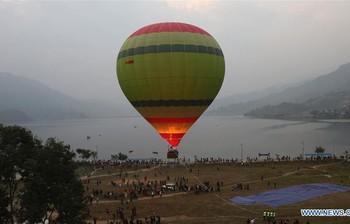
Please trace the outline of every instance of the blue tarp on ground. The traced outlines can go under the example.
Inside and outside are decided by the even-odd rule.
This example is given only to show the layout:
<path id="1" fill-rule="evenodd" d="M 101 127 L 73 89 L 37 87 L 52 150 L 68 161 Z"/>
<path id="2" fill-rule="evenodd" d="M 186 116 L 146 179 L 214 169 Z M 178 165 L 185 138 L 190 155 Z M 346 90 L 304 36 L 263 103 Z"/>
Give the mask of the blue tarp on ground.
<path id="1" fill-rule="evenodd" d="M 323 183 L 319 184 L 312 184 L 298 185 L 290 187 L 272 191 L 261 193 L 260 194 L 241 197 L 240 196 L 230 199 L 230 201 L 241 204 L 249 205 L 258 204 L 266 204 L 272 207 L 277 207 L 279 206 L 291 204 L 310 199 L 337 192 L 341 192 L 350 191 L 350 187 L 346 187 L 327 183 Z"/>

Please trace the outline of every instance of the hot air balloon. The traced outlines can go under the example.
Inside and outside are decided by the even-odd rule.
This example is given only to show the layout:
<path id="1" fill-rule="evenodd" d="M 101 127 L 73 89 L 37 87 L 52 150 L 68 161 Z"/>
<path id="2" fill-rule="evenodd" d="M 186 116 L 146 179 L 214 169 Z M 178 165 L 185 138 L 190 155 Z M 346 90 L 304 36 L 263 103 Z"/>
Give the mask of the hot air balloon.
<path id="1" fill-rule="evenodd" d="M 173 148 L 177 147 L 185 134 L 212 102 L 220 90 L 224 78 L 225 64 L 223 53 L 217 41 L 206 31 L 196 26 L 178 22 L 165 22 L 146 26 L 131 34 L 123 44 L 117 58 L 117 75 L 120 86 L 126 97 L 135 108 Z"/>

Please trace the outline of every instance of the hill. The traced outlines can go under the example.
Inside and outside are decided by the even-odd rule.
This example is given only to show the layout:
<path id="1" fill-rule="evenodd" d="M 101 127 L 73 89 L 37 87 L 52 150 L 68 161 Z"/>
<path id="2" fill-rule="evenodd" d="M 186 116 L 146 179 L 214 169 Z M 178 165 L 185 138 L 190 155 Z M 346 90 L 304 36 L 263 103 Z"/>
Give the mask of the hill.
<path id="1" fill-rule="evenodd" d="M 327 99 L 327 95 L 334 94 L 334 96 L 341 95 L 340 93 L 349 92 L 350 80 L 350 63 L 341 66 L 335 71 L 325 75 L 320 76 L 314 79 L 298 85 L 291 86 L 279 92 L 275 92 L 269 95 L 263 95 L 260 98 L 244 102 L 237 103 L 233 103 L 227 106 L 218 107 L 218 108 L 210 112 L 210 114 L 219 115 L 227 115 L 244 114 L 261 107 L 270 105 L 274 106 L 283 103 L 283 102 L 295 104 L 309 104 L 313 102 L 306 102 L 307 100 L 318 99 L 322 98 Z M 327 105 L 325 101 L 323 103 L 324 109 L 328 109 L 333 105 L 331 105 Z M 269 110 L 275 109 L 270 106 Z M 323 109 L 318 107 L 318 111 Z M 328 101 L 329 104 L 333 101 Z M 336 101 L 342 101 L 340 99 Z"/>
<path id="2" fill-rule="evenodd" d="M 35 80 L 30 79 L 8 73 L 0 72 L 0 120 L 4 123 L 10 123 L 23 122 L 31 120 L 55 120 L 70 119 L 111 116 L 116 114 L 116 110 L 100 103 L 80 101 L 51 88 Z"/>
<path id="3" fill-rule="evenodd" d="M 245 114 L 246 116 L 250 116 L 268 118 L 303 118 L 326 119 L 350 119 L 350 92 L 340 91 L 341 92 L 330 93 L 323 96 L 318 97 L 307 100 L 301 103 L 289 103 L 285 102 L 275 105 L 266 105 L 260 108 L 255 109 Z"/>
<path id="4" fill-rule="evenodd" d="M 0 111 L 0 123 L 4 123 L 4 124 L 16 122 L 24 123 L 32 121 L 33 119 L 23 112 L 22 111 L 14 110 L 4 110 Z"/>

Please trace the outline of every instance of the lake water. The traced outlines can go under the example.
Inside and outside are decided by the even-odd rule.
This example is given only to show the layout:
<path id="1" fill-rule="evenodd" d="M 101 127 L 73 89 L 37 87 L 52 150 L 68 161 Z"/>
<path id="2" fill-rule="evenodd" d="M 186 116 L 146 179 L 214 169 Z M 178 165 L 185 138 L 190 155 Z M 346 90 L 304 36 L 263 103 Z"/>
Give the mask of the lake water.
<path id="1" fill-rule="evenodd" d="M 343 154 L 345 150 L 350 150 L 350 120 L 340 122 L 332 121 L 315 122 L 262 119 L 239 116 L 202 116 L 194 125 L 184 137 L 178 148 L 181 157 L 191 158 L 198 157 L 206 157 L 241 158 L 241 148 L 245 157 L 257 157 L 259 153 L 270 153 L 274 158 L 276 154 L 282 155 L 297 156 L 302 153 L 303 145 L 305 153 L 313 153 L 316 146 L 322 146 L 326 148 L 326 152 L 333 153 L 339 156 Z M 109 159 L 111 154 L 121 152 L 126 154 L 131 158 L 147 158 L 151 157 L 166 158 L 167 144 L 142 117 L 122 117 L 120 118 L 88 119 L 41 123 L 35 123 L 24 125 L 43 141 L 50 137 L 55 137 L 70 145 L 71 149 L 82 148 L 97 150 L 100 159 Z M 151 153 L 155 151 L 159 152 L 158 155 Z M 87 136 L 92 136 L 88 140 Z"/>

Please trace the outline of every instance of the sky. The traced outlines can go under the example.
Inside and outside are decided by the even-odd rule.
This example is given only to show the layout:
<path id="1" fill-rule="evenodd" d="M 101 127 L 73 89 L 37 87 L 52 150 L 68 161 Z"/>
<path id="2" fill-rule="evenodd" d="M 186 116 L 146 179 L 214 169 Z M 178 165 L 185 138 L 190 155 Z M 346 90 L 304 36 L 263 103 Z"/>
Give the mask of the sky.
<path id="1" fill-rule="evenodd" d="M 260 90 L 269 87 L 307 80 L 334 71 L 341 65 L 350 62 L 350 1 L 205 1 L 192 0 L 188 1 L 33 1 L 0 1 L 0 72 L 7 72 L 37 80 L 74 98 L 86 100 L 96 100 L 119 103 L 127 102 L 118 84 L 116 73 L 116 58 L 123 43 L 131 33 L 144 26 L 160 22 L 183 22 L 198 26 L 210 33 L 217 41 L 221 47 L 225 56 L 226 70 L 224 83 L 218 97 Z"/>

